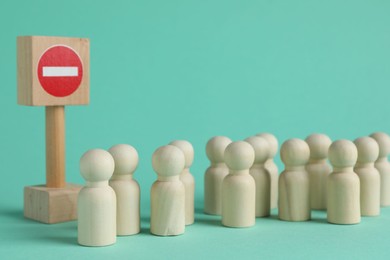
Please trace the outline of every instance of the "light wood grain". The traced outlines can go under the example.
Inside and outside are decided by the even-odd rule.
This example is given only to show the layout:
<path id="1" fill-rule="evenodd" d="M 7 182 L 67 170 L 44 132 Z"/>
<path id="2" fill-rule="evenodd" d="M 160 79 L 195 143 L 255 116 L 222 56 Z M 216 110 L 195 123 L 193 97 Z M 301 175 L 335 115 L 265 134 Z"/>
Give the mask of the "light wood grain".
<path id="1" fill-rule="evenodd" d="M 354 170 L 359 177 L 360 183 L 360 196 L 361 216 L 378 216 L 380 213 L 380 175 L 378 171 L 374 166 L 374 162 L 377 160 L 379 153 L 379 147 L 377 142 L 373 138 L 369 137 L 361 137 L 354 141 L 358 151 L 358 158 Z"/>
<path id="2" fill-rule="evenodd" d="M 222 183 L 223 179 L 228 175 L 229 170 L 224 162 L 224 152 L 226 148 L 232 141 L 228 137 L 222 136 L 215 136 L 208 141 L 206 145 L 206 152 L 207 156 L 210 161 L 210 166 L 206 171 L 204 177 L 204 212 L 208 214 L 217 215 L 221 215 L 222 207 L 221 203 L 222 189 Z"/>
<path id="3" fill-rule="evenodd" d="M 106 246 L 114 244 L 116 240 L 116 195 L 113 189 L 108 185 L 108 181 L 111 177 L 114 170 L 115 164 L 111 154 L 104 150 L 100 149 L 92 149 L 83 154 L 80 160 L 80 172 L 82 176 L 86 181 L 86 186 L 81 189 L 77 199 L 78 215 L 78 244 L 85 246 Z"/>
<path id="4" fill-rule="evenodd" d="M 328 176 L 327 207 L 327 221 L 334 224 L 355 224 L 360 223 L 361 219 L 360 204 L 360 183 L 358 175 L 352 170 L 357 160 L 357 149 L 353 142 L 346 140 L 339 140 L 334 142 L 333 142 L 329 149 L 329 158 L 330 162 L 333 167 L 333 172 Z"/>
<path id="5" fill-rule="evenodd" d="M 312 134 L 305 139 L 310 149 L 310 157 L 309 161 L 306 166 L 306 171 L 308 172 L 310 185 L 310 203 L 311 209 L 320 210 L 326 210 L 327 206 L 327 178 L 332 170 L 330 166 L 327 161 L 329 147 L 332 143 L 331 139 L 327 136 L 323 134 Z"/>
<path id="6" fill-rule="evenodd" d="M 254 162 L 255 154 L 251 145 L 243 141 L 238 141 L 230 143 L 227 147 L 224 154 L 224 160 L 229 169 L 229 174 L 224 179 L 222 185 L 222 223 L 224 226 L 241 228 L 244 227 L 250 227 L 255 224 L 256 212 L 256 187 L 254 179 L 249 173 L 250 168 Z"/>
<path id="7" fill-rule="evenodd" d="M 151 200 L 151 207 L 150 230 L 152 234 L 160 236 L 171 236 L 180 235 L 185 232 L 185 188 L 183 182 L 178 179 L 185 166 L 185 155 L 178 147 L 171 145 L 167 145 L 159 148 L 153 153 L 152 160 L 153 169 L 157 173 L 158 178 L 153 184 L 151 188 L 150 198 Z"/>
<path id="8" fill-rule="evenodd" d="M 390 153 L 390 139 L 389 135 L 383 132 L 375 132 L 369 136 L 375 139 L 379 146 L 379 156 L 375 163 L 375 167 L 376 167 L 380 174 L 381 182 L 381 187 L 380 189 L 381 193 L 380 198 L 381 196 L 381 206 L 384 207 L 390 206 L 390 164 L 388 160 L 388 156 Z"/>
<path id="9" fill-rule="evenodd" d="M 63 188 L 49 188 L 44 185 L 28 186 L 24 188 L 24 217 L 41 222 L 50 224 L 69 221 L 77 219 L 77 197 L 82 186 L 74 184 L 68 184 Z"/>
<path id="10" fill-rule="evenodd" d="M 65 186 L 65 108 L 62 106 L 47 106 L 46 109 L 46 183 L 47 187 L 54 188 L 61 188 Z"/>
<path id="11" fill-rule="evenodd" d="M 253 136 L 244 140 L 252 146 L 255 152 L 255 159 L 254 163 L 249 172 L 255 181 L 256 189 L 256 217 L 266 217 L 270 215 L 271 193 L 271 177 L 269 171 L 265 167 L 265 163 L 269 157 L 270 151 L 270 146 L 268 141 L 264 138 L 257 136 Z"/>
<path id="12" fill-rule="evenodd" d="M 306 142 L 300 139 L 294 138 L 295 139 L 290 139 L 283 143 L 281 150 L 281 160 L 285 165 L 285 169 L 279 177 L 279 199 L 278 203 L 279 213 L 279 219 L 287 221 L 306 221 L 310 219 L 311 215 L 309 191 L 309 179 L 307 171 L 305 170 L 305 166 L 309 159 L 310 151 Z"/>
<path id="13" fill-rule="evenodd" d="M 117 235 L 121 236 L 132 235 L 136 234 L 140 232 L 140 189 L 139 185 L 135 179 L 133 179 L 133 175 L 138 165 L 139 158 L 136 149 L 130 145 L 124 144 L 119 144 L 112 147 L 108 150 L 114 159 L 115 163 L 115 168 L 114 173 L 109 182 L 110 186 L 114 189 L 117 199 Z"/>
<path id="14" fill-rule="evenodd" d="M 270 133 L 260 133 L 255 136 L 258 136 L 264 138 L 269 142 L 270 150 L 269 157 L 265 164 L 265 167 L 268 171 L 270 175 L 271 179 L 271 209 L 273 209 L 277 208 L 278 204 L 278 187 L 279 171 L 274 159 L 278 151 L 278 141 L 276 137 L 272 134 Z"/>
<path id="15" fill-rule="evenodd" d="M 194 151 L 193 147 L 191 143 L 185 140 L 175 140 L 169 144 L 179 148 L 183 153 L 185 157 L 185 167 L 180 176 L 180 180 L 184 184 L 185 190 L 185 224 L 190 225 L 194 223 L 194 213 L 195 207 L 194 209 L 195 191 L 195 180 L 190 171 L 190 168 L 193 162 L 194 156 Z"/>

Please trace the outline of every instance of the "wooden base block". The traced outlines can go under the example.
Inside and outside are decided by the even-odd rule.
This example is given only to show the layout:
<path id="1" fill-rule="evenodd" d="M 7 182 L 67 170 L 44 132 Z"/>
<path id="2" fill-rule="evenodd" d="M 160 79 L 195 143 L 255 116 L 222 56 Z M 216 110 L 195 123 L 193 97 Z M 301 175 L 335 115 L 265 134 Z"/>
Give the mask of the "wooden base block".
<path id="1" fill-rule="evenodd" d="M 37 221 L 50 224 L 69 221 L 77 219 L 77 197 L 79 192 L 82 187 L 81 185 L 73 184 L 66 184 L 65 188 L 49 188 L 44 185 L 28 186 L 24 188 L 24 216 Z"/>

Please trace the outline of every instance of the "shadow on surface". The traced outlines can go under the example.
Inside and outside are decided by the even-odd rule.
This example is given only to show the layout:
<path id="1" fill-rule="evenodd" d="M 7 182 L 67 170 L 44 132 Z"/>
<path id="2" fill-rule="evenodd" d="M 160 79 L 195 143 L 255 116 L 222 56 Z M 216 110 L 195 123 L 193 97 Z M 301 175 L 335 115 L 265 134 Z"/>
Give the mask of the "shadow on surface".
<path id="1" fill-rule="evenodd" d="M 151 223 L 150 222 L 150 216 L 143 216 L 140 218 L 141 222 Z"/>
<path id="2" fill-rule="evenodd" d="M 322 218 L 314 217 L 311 219 L 311 222 L 315 223 L 319 223 L 323 224 L 326 223 L 324 224 L 329 224 L 326 218 Z"/>
<path id="3" fill-rule="evenodd" d="M 77 221 L 52 224 L 47 224 L 32 220 L 24 217 L 23 209 L 13 208 L 4 208 L 0 210 L 0 215 L 2 218 L 3 232 L 8 234 L 9 241 L 18 240 L 20 244 L 26 244 L 43 243 L 41 242 L 67 245 L 77 245 Z"/>
<path id="4" fill-rule="evenodd" d="M 22 209 L 4 209 L 0 211 L 0 215 L 1 215 L 9 219 L 18 220 L 29 220 L 24 218 L 24 214 Z"/>
<path id="5" fill-rule="evenodd" d="M 42 237 L 39 239 L 53 243 L 67 245 L 78 245 L 77 238 L 77 232 L 76 232 L 74 237 L 66 236 L 63 237 L 59 236 L 48 236 Z"/>
<path id="6" fill-rule="evenodd" d="M 196 207 L 195 210 L 195 214 L 205 214 L 204 211 L 204 209 L 200 207 Z"/>
<path id="7" fill-rule="evenodd" d="M 203 224 L 207 225 L 216 226 L 222 226 L 221 221 L 220 219 L 216 219 L 202 218 L 196 218 L 195 221 L 195 223 Z"/>
<path id="8" fill-rule="evenodd" d="M 152 234 L 150 232 L 150 226 L 145 227 L 147 226 L 141 226 L 140 233 L 140 234 L 144 234 L 148 235 Z"/>
<path id="9" fill-rule="evenodd" d="M 278 215 L 276 215 L 272 214 L 272 215 L 265 217 L 259 217 L 255 218 L 258 220 L 259 219 L 264 220 L 262 219 L 266 220 L 275 221 L 275 220 L 279 221 Z"/>

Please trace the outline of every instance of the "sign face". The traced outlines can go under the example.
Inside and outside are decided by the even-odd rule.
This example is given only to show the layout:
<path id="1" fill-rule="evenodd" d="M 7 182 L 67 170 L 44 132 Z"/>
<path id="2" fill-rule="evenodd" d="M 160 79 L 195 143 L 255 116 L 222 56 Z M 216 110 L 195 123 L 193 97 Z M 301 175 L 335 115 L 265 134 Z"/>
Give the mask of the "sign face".
<path id="1" fill-rule="evenodd" d="M 19 36 L 17 39 L 17 76 L 18 104 L 30 106 L 54 106 L 77 105 L 85 105 L 89 104 L 90 67 L 89 50 L 89 39 L 83 38 L 55 37 L 49 36 Z"/>
<path id="2" fill-rule="evenodd" d="M 73 49 L 64 45 L 57 45 L 49 48 L 43 53 L 38 62 L 37 71 L 39 81 L 44 90 L 49 94 L 56 97 L 65 97 L 70 95 L 76 91 L 80 85 L 83 75 L 83 68 L 81 59 Z"/>

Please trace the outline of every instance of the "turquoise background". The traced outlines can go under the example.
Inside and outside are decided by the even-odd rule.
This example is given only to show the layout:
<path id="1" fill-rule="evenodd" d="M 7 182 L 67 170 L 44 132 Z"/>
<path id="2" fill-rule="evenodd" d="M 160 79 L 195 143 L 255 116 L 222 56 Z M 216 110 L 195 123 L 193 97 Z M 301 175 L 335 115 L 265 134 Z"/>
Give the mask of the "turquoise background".
<path id="1" fill-rule="evenodd" d="M 259 132 L 269 131 L 275 134 L 280 142 L 293 137 L 304 138 L 312 132 L 325 132 L 334 140 L 342 138 L 351 139 L 377 131 L 390 132 L 389 112 L 390 60 L 390 2 L 383 0 L 351 1 L 288 1 L 254 0 L 230 1 L 159 1 L 155 0 L 123 1 L 60 1 L 36 0 L 32 1 L 0 1 L 1 56 L 0 60 L 1 92 L 0 162 L 2 166 L 0 188 L 0 259 L 24 258 L 75 258 L 187 259 L 212 258 L 216 259 L 259 258 L 382 258 L 389 257 L 390 225 L 390 208 L 383 209 L 380 218 L 363 218 L 361 225 L 341 226 L 327 224 L 324 212 L 314 212 L 312 222 L 292 223 L 278 221 L 276 210 L 269 219 L 258 219 L 255 227 L 248 229 L 233 229 L 221 227 L 219 218 L 203 215 L 203 174 L 208 165 L 205 150 L 206 141 L 214 135 L 225 135 L 235 140 L 240 140 Z M 66 107 L 67 182 L 84 183 L 78 171 L 79 158 L 87 149 L 106 148 L 118 143 L 130 143 L 139 151 L 140 163 L 135 176 L 142 188 L 142 233 L 136 236 L 120 237 L 114 246 L 102 248 L 85 248 L 77 245 L 77 222 L 52 225 L 40 224 L 23 218 L 23 186 L 45 183 L 44 107 L 20 107 L 16 103 L 16 37 L 20 35 L 41 35 L 87 37 L 91 42 L 91 105 Z M 156 148 L 176 139 L 187 139 L 194 144 L 196 156 L 191 170 L 196 180 L 196 223 L 188 228 L 183 236 L 168 238 L 155 237 L 149 234 L 149 189 L 156 177 L 151 166 L 151 155 Z M 276 160 L 282 171 L 279 155 Z"/>

